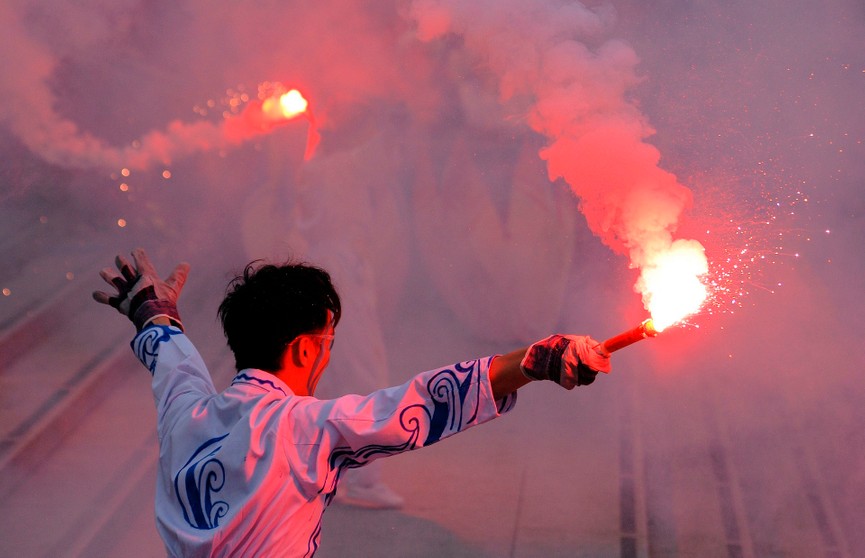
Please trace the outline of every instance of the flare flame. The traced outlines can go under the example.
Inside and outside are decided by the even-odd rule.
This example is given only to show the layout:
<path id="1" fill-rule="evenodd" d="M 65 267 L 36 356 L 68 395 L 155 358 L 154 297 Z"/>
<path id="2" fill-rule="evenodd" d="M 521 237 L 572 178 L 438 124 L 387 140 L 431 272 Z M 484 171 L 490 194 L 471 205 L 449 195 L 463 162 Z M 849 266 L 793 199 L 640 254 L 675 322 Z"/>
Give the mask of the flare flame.
<path id="1" fill-rule="evenodd" d="M 308 102 L 297 89 L 293 89 L 278 96 L 269 97 L 262 102 L 262 111 L 268 119 L 275 120 L 288 120 L 305 113 L 308 107 Z"/>
<path id="2" fill-rule="evenodd" d="M 699 311 L 708 296 L 708 290 L 702 279 L 709 271 L 703 247 L 699 242 L 680 239 L 672 243 L 670 247 L 651 258 L 643 267 L 635 289 L 642 294 L 644 305 L 652 317 L 655 329 L 659 332 L 672 325 L 682 321 Z"/>

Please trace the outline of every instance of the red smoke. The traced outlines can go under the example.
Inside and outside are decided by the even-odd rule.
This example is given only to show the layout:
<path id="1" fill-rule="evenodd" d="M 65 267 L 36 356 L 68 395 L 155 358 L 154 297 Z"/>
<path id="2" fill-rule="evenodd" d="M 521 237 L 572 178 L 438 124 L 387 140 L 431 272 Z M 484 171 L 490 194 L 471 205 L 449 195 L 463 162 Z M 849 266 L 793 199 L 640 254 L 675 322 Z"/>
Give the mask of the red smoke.
<path id="1" fill-rule="evenodd" d="M 563 178 L 578 197 L 589 227 L 606 245 L 630 258 L 631 266 L 642 270 L 636 288 L 661 328 L 696 312 L 707 294 L 699 279 L 709 271 L 701 245 L 695 241 L 675 241 L 673 235 L 681 215 L 691 202 L 691 192 L 670 173 L 659 168 L 660 152 L 644 140 L 654 132 L 634 104 L 626 98 L 626 91 L 638 81 L 635 71 L 638 56 L 622 41 L 601 39 L 610 14 L 575 4 L 565 6 L 555 2 L 539 2 L 528 20 L 494 2 L 471 2 L 419 0 L 412 4 L 420 38 L 430 40 L 449 34 L 458 34 L 479 61 L 485 61 L 496 77 L 501 101 L 515 111 L 525 110 L 529 125 L 549 141 L 539 154 L 547 163 L 550 180 Z M 669 289 L 669 285 L 686 286 L 693 295 L 689 304 L 682 308 Z"/>
<path id="2" fill-rule="evenodd" d="M 195 16 L 183 26 L 190 45 L 219 34 L 219 44 L 238 45 L 231 52 L 176 46 L 154 74 L 150 96 L 170 98 L 172 93 L 158 86 L 164 63 L 182 65 L 191 76 L 207 71 L 208 76 L 224 75 L 234 83 L 255 83 L 284 76 L 308 85 L 310 97 L 327 113 L 344 116 L 379 101 L 407 106 L 419 121 L 433 121 L 451 100 L 436 86 L 442 78 L 460 80 L 458 105 L 467 120 L 487 125 L 496 118 L 505 126 L 527 126 L 547 140 L 541 152 L 551 180 L 562 178 L 569 184 L 592 231 L 616 252 L 626 254 L 643 275 L 638 285 L 647 307 L 654 294 L 645 273 L 670 259 L 662 257 L 674 249 L 676 224 L 690 202 L 690 191 L 659 166 L 659 151 L 645 141 L 653 131 L 627 93 L 638 82 L 636 53 L 625 43 L 608 37 L 613 15 L 606 9 L 548 0 L 514 4 L 498 1 L 415 0 L 403 12 L 387 2 L 375 8 L 335 2 L 318 2 L 315 9 L 292 10 L 292 34 L 270 8 L 250 2 L 242 11 L 212 10 L 210 5 L 190 3 L 187 10 Z M 0 7 L 0 19 L 10 31 L 0 41 L 0 54 L 27 60 L 20 70 L 0 76 L 0 92 L 7 101 L 1 115 L 19 140 L 47 161 L 65 166 L 115 170 L 122 167 L 138 170 L 168 163 L 201 151 L 224 150 L 271 132 L 278 121 L 269 120 L 262 109 L 263 97 L 250 101 L 240 113 L 228 111 L 218 121 L 175 117 L 167 124 L 145 132 L 128 147 L 115 146 L 80 129 L 74 120 L 55 108 L 61 94 L 49 86 L 60 61 L 104 48 L 127 28 L 135 25 L 121 5 L 95 3 L 68 11 L 91 23 L 85 31 L 66 37 L 49 28 L 28 34 L 23 19 L 37 20 L 22 7 Z M 688 271 L 695 280 L 706 270 L 705 258 L 697 242 L 676 243 L 675 251 L 690 250 L 696 262 Z M 308 111 L 309 135 L 306 157 L 310 157 L 319 137 L 313 116 Z M 321 33 L 323 21 L 341 33 Z M 140 111 L 139 106 L 119 107 L 118 113 Z"/>

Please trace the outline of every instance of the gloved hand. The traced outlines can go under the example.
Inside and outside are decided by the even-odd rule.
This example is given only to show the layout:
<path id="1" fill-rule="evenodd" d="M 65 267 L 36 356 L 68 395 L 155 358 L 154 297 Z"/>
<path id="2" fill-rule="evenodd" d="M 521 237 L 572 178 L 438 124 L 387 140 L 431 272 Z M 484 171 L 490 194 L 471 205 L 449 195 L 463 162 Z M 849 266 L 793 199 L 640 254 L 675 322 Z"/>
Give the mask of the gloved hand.
<path id="1" fill-rule="evenodd" d="M 124 258 L 118 255 L 115 262 L 120 274 L 109 268 L 102 269 L 99 274 L 106 282 L 114 286 L 118 292 L 116 296 L 112 296 L 105 292 L 97 291 L 93 293 L 93 298 L 98 302 L 110 305 L 129 318 L 139 331 L 157 317 L 167 317 L 173 324 L 182 329 L 182 324 L 176 307 L 179 296 L 188 275 L 190 267 L 188 263 L 182 263 L 177 266 L 165 281 L 161 280 L 143 249 L 137 248 L 132 253 L 135 263 L 134 267 Z"/>
<path id="2" fill-rule="evenodd" d="M 521 369 L 526 376 L 533 380 L 551 380 L 570 390 L 576 386 L 592 384 L 598 372 L 609 373 L 611 369 L 609 355 L 603 356 L 593 348 L 599 344 L 588 336 L 553 335 L 530 346 L 520 365 Z"/>

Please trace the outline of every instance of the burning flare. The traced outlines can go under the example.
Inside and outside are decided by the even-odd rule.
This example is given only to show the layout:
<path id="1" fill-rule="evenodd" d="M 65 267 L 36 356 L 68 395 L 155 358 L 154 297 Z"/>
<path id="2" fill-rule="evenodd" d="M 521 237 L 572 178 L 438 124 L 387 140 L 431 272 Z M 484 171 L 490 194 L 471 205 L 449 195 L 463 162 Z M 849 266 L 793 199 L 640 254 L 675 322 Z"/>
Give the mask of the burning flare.
<path id="1" fill-rule="evenodd" d="M 265 82 L 259 85 L 258 100 L 254 100 L 247 105 L 239 115 L 229 117 L 223 124 L 224 135 L 234 143 L 239 143 L 255 136 L 269 133 L 275 129 L 301 116 L 308 120 L 307 141 L 304 160 L 312 159 L 320 139 L 315 118 L 308 101 L 297 89 L 288 90 L 279 82 Z"/>
<path id="2" fill-rule="evenodd" d="M 297 89 L 293 89 L 278 96 L 271 96 L 264 100 L 262 106 L 262 111 L 267 118 L 273 120 L 286 120 L 291 119 L 305 112 L 308 107 L 308 102 Z"/>
<path id="3" fill-rule="evenodd" d="M 699 311 L 708 294 L 707 286 L 700 280 L 709 272 L 703 246 L 697 241 L 680 239 L 672 243 L 668 249 L 659 252 L 647 261 L 643 267 L 635 289 L 642 294 L 644 305 L 651 315 L 655 330 L 659 332 Z"/>
<path id="4" fill-rule="evenodd" d="M 665 249 L 659 250 L 645 258 L 640 277 L 634 289 L 642 294 L 644 305 L 652 317 L 646 320 L 636 327 L 608 339 L 593 348 L 600 354 L 606 356 L 643 339 L 656 336 L 666 328 L 685 319 L 689 316 L 699 311 L 708 295 L 708 289 L 700 279 L 708 273 L 708 266 L 703 247 L 698 241 L 680 239 L 673 242 Z"/>
<path id="5" fill-rule="evenodd" d="M 594 348 L 600 355 L 607 356 L 614 352 L 631 345 L 645 338 L 657 336 L 658 332 L 654 325 L 652 319 L 647 319 L 638 326 L 630 330 L 621 333 L 598 344 Z"/>

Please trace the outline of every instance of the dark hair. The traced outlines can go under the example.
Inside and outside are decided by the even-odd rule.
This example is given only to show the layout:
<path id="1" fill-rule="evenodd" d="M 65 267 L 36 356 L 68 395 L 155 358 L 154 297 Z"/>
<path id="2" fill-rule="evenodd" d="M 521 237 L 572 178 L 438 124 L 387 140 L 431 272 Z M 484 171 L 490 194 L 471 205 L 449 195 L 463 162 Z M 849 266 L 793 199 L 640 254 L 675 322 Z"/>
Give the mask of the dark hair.
<path id="1" fill-rule="evenodd" d="M 288 263 L 280 265 L 266 264 L 259 260 L 247 264 L 242 275 L 236 276 L 228 285 L 226 295 L 219 307 L 218 314 L 229 346 L 234 354 L 237 369 L 256 368 L 271 372 L 280 370 L 282 356 L 287 345 L 301 334 L 321 330 L 327 325 L 327 309 L 333 313 L 335 325 L 339 320 L 341 312 L 340 299 L 327 272 L 317 267 L 299 263 Z"/>

